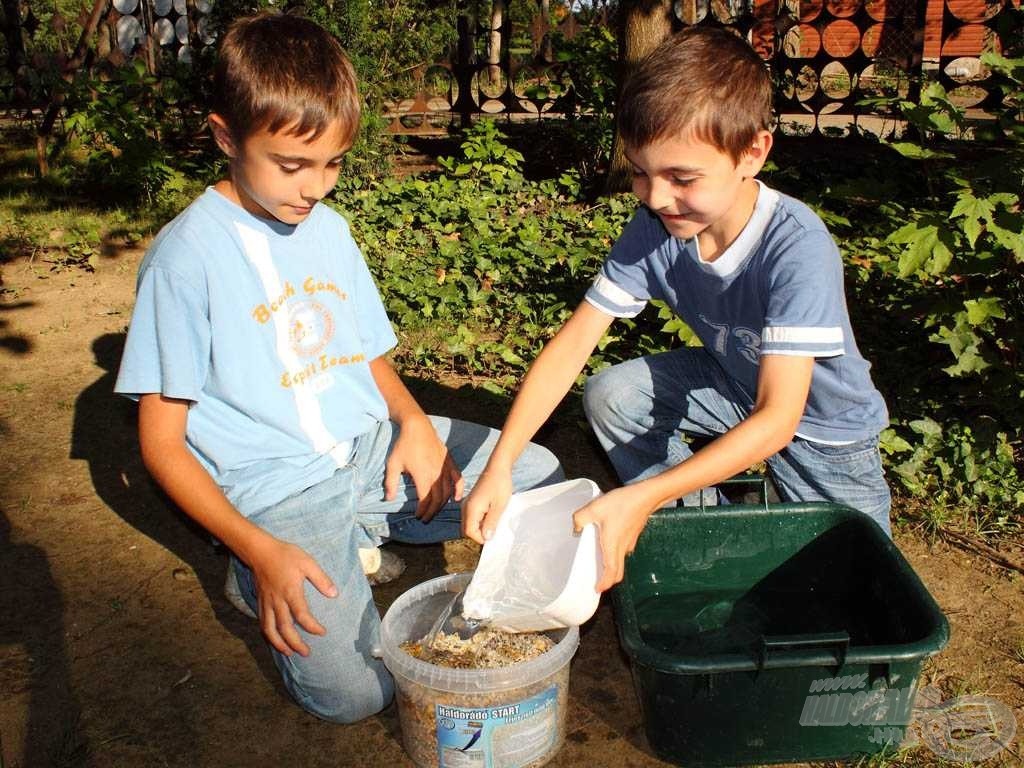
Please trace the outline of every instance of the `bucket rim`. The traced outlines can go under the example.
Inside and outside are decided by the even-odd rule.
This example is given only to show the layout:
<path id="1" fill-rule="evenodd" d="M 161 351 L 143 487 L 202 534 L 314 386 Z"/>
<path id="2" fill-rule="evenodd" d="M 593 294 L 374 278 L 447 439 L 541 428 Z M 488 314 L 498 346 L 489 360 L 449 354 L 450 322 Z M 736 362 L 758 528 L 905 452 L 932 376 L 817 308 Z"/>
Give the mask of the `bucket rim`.
<path id="1" fill-rule="evenodd" d="M 781 653 L 770 662 L 756 653 L 730 652 L 702 654 L 672 654 L 650 645 L 643 639 L 629 586 L 629 574 L 610 591 L 621 646 L 631 661 L 661 673 L 681 675 L 697 675 L 722 672 L 758 672 L 766 669 L 822 666 L 839 668 L 846 664 L 888 664 L 921 661 L 938 653 L 948 644 L 950 634 L 949 621 L 925 585 L 894 542 L 866 515 L 848 506 L 829 502 L 794 502 L 777 505 L 736 505 L 703 509 L 680 508 L 660 510 L 651 520 L 656 524 L 647 528 L 672 525 L 675 520 L 747 519 L 757 517 L 814 515 L 824 512 L 835 514 L 838 521 L 852 521 L 861 526 L 874 545 L 888 558 L 909 591 L 913 594 L 928 622 L 920 637 L 906 642 L 845 647 L 841 650 L 833 643 Z"/>
<path id="2" fill-rule="evenodd" d="M 579 630 L 576 626 L 541 633 L 564 633 L 552 648 L 539 657 L 505 667 L 486 669 L 457 669 L 438 666 L 413 657 L 398 646 L 409 639 L 395 636 L 392 626 L 398 613 L 417 601 L 438 593 L 465 586 L 473 572 L 463 572 L 442 576 L 423 582 L 400 595 L 387 610 L 381 623 L 381 656 L 386 667 L 396 679 L 400 678 L 423 686 L 450 693 L 467 694 L 514 689 L 534 684 L 554 674 L 570 662 L 579 645 Z"/>

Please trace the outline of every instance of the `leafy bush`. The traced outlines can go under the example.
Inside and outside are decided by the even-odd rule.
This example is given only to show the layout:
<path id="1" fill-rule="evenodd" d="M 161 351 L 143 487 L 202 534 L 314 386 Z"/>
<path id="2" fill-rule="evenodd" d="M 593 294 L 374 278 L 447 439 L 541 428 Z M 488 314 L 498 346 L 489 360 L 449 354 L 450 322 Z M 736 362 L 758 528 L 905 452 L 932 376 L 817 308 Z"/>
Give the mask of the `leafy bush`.
<path id="1" fill-rule="evenodd" d="M 576 113 L 569 116 L 570 146 L 576 149 L 576 165 L 583 180 L 595 182 L 606 165 L 611 152 L 614 130 L 614 113 L 617 88 L 618 46 L 612 31 L 605 24 L 587 24 L 571 41 L 559 36 L 555 41 L 556 60 L 565 66 L 576 97 Z"/>
<path id="2" fill-rule="evenodd" d="M 859 300 L 872 314 L 863 321 L 879 334 L 875 356 L 892 410 L 893 429 L 883 436 L 883 448 L 890 454 L 893 471 L 906 491 L 939 504 L 970 505 L 982 516 L 1011 520 L 1024 509 L 1024 482 L 1019 454 L 1024 428 L 1024 379 L 1020 343 L 1024 333 L 1024 149 L 1020 125 L 1002 114 L 992 124 L 972 125 L 938 82 L 925 85 L 918 103 L 896 98 L 893 103 L 911 127 L 906 140 L 889 142 L 876 150 L 882 155 L 829 190 L 827 204 L 843 214 L 846 225 L 840 229 Z M 1020 109 L 1024 61 L 986 53 L 984 61 L 1001 79 L 1005 104 Z M 973 142 L 955 140 L 973 135 Z"/>
<path id="3" fill-rule="evenodd" d="M 61 80 L 53 86 L 63 100 L 66 116 L 53 157 L 61 160 L 59 172 L 114 203 L 142 204 L 164 208 L 178 198 L 177 192 L 192 181 L 203 183 L 210 181 L 219 169 L 220 156 L 206 127 L 210 84 L 208 75 L 212 62 L 212 52 L 197 55 L 192 65 L 182 64 L 163 51 L 160 76 L 150 73 L 139 58 L 115 69 L 106 64 L 94 69 L 81 69 L 69 84 Z"/>
<path id="4" fill-rule="evenodd" d="M 406 364 L 486 375 L 490 388 L 511 388 L 542 346 L 568 317 L 633 207 L 625 199 L 607 199 L 587 208 L 580 204 L 578 178 L 566 172 L 556 179 L 529 181 L 522 174 L 523 155 L 507 146 L 504 135 L 491 120 L 481 120 L 466 133 L 459 158 L 441 158 L 443 172 L 424 177 L 384 180 L 367 190 L 338 190 L 336 204 L 348 218 L 381 287 L 391 316 L 406 339 L 403 350 Z"/>

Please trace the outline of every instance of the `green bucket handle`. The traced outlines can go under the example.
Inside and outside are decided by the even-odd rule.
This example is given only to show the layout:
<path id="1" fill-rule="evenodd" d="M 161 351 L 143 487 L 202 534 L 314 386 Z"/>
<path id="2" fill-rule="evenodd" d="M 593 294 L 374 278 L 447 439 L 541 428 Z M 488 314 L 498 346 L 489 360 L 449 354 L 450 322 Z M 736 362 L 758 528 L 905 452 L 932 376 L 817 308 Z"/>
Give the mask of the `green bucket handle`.
<path id="1" fill-rule="evenodd" d="M 837 631 L 794 635 L 762 636 L 759 650 L 758 669 L 768 669 L 782 667 L 792 667 L 796 661 L 800 666 L 813 663 L 839 667 L 844 665 L 850 642 L 850 635 L 844 631 Z"/>
<path id="2" fill-rule="evenodd" d="M 719 482 L 718 485 L 723 486 L 756 485 L 760 486 L 760 502 L 767 513 L 769 511 L 768 496 L 768 480 L 766 475 L 753 473 L 749 473 L 735 476 Z M 707 511 L 704 501 L 704 490 L 702 488 L 700 508 L 702 512 Z"/>

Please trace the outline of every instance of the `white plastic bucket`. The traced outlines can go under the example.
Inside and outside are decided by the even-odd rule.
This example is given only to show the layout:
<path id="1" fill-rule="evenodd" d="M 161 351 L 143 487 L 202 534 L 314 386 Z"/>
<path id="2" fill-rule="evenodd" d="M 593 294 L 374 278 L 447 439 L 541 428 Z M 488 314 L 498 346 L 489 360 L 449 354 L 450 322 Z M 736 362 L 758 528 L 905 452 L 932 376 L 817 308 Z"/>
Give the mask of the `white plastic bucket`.
<path id="1" fill-rule="evenodd" d="M 468 583 L 471 574 L 463 573 L 436 578 L 419 585 L 401 595 L 386 612 L 381 627 L 381 656 L 396 682 L 396 694 L 404 748 L 419 768 L 534 768 L 546 764 L 564 743 L 570 661 L 580 643 L 576 626 L 548 633 L 557 644 L 540 657 L 499 669 L 453 669 L 434 665 L 413 657 L 399 647 L 405 641 L 422 639 L 443 607 Z"/>

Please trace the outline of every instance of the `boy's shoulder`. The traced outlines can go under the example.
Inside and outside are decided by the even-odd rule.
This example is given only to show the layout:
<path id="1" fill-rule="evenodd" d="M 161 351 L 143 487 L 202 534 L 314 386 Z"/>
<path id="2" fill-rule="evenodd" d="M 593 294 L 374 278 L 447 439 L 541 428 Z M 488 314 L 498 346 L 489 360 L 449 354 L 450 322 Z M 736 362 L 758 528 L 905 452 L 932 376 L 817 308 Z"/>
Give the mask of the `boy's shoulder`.
<path id="1" fill-rule="evenodd" d="M 210 186 L 161 229 L 151 244 L 139 272 L 156 267 L 182 272 L 205 271 L 212 258 L 223 264 L 232 253 L 244 258 L 246 246 L 243 240 L 246 230 L 273 237 L 294 229 L 286 225 L 259 219 L 235 205 Z M 303 233 L 298 240 L 307 241 L 311 237 L 342 248 L 342 243 L 350 241 L 350 229 L 347 221 L 340 213 L 321 203 L 315 206 L 308 220 L 303 223 Z"/>
<path id="2" fill-rule="evenodd" d="M 176 270 L 185 270 L 202 264 L 204 255 L 213 252 L 223 252 L 226 243 L 232 242 L 230 217 L 220 207 L 216 198 L 219 194 L 211 188 L 207 188 L 160 230 L 147 250 L 140 272 L 156 267 Z"/>
<path id="3" fill-rule="evenodd" d="M 774 197 L 774 209 L 760 238 L 770 246 L 783 247 L 808 238 L 817 245 L 822 237 L 832 241 L 832 236 L 824 222 L 811 206 L 795 197 L 763 185 L 762 191 Z"/>

